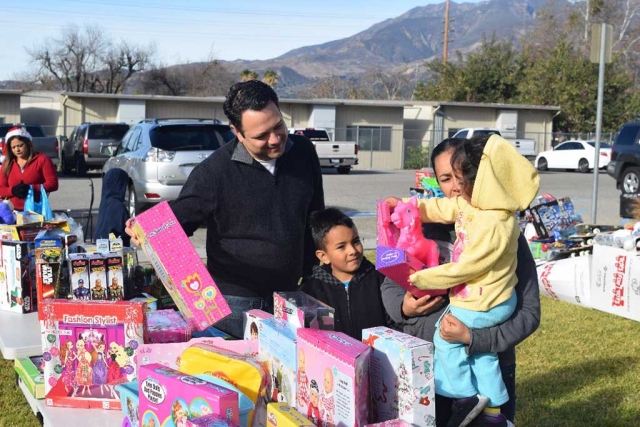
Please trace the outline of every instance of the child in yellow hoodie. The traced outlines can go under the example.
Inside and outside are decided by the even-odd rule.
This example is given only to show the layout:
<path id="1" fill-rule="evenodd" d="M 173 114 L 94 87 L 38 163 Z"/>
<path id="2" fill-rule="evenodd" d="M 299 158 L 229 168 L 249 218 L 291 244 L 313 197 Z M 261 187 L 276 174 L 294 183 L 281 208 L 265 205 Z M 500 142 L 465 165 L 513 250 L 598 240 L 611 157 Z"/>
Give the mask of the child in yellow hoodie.
<path id="1" fill-rule="evenodd" d="M 516 296 L 513 290 L 517 281 L 515 273 L 517 262 L 517 243 L 520 232 L 515 213 L 528 207 L 539 190 L 539 176 L 529 161 L 519 154 L 511 144 L 499 135 L 476 137 L 465 141 L 454 151 L 451 161 L 454 174 L 460 186 L 461 196 L 450 199 L 444 198 L 422 199 L 419 205 L 422 222 L 455 223 L 456 238 L 450 263 L 420 271 L 410 276 L 410 281 L 420 289 L 449 289 L 451 313 L 470 328 L 484 328 L 500 324 L 510 317 L 516 307 Z M 502 378 L 497 355 L 493 353 L 468 356 L 463 343 L 450 344 L 439 336 L 439 320 L 434 338 L 435 350 L 435 382 L 437 394 L 456 399 L 453 405 L 453 415 L 448 426 L 467 426 L 487 406 L 485 412 L 473 425 L 506 426 L 510 424 L 499 412 L 499 406 L 509 400 Z"/>

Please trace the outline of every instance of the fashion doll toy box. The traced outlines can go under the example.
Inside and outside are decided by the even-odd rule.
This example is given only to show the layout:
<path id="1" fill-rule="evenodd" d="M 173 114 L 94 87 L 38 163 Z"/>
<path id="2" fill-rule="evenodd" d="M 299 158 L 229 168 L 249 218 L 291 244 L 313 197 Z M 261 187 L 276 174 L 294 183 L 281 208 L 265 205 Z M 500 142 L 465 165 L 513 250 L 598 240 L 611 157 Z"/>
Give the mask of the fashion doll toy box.
<path id="1" fill-rule="evenodd" d="M 269 403 L 267 406 L 267 427 L 312 427 L 315 425 L 306 418 L 298 411 L 294 408 L 284 403 Z"/>
<path id="2" fill-rule="evenodd" d="M 282 319 L 264 319 L 259 326 L 259 356 L 266 364 L 271 376 L 271 387 L 268 394 L 269 400 L 275 402 L 283 402 L 295 407 L 297 399 L 297 388 L 296 375 L 298 359 L 296 349 L 296 327 Z"/>
<path id="3" fill-rule="evenodd" d="M 363 330 L 362 334 L 363 342 L 373 347 L 371 358 L 369 375 L 371 399 L 371 421 L 376 422 L 389 421 L 395 419 L 402 419 L 411 424 L 422 426 L 435 426 L 435 391 L 433 367 L 433 344 L 415 337 L 383 327 L 376 327 Z"/>
<path id="4" fill-rule="evenodd" d="M 302 327 L 326 330 L 334 330 L 334 321 L 335 309 L 303 292 L 298 291 L 294 292 L 274 292 L 274 317 L 280 319 L 287 321 L 297 328 Z"/>
<path id="5" fill-rule="evenodd" d="M 190 340 L 192 332 L 191 326 L 187 323 L 179 312 L 171 309 L 167 309 L 147 313 L 148 335 L 148 343 L 171 343 L 186 342 Z"/>
<path id="6" fill-rule="evenodd" d="M 259 334 L 259 326 L 262 321 L 267 319 L 275 317 L 271 314 L 259 309 L 252 309 L 244 312 L 243 322 L 244 336 L 244 340 L 258 340 Z"/>
<path id="7" fill-rule="evenodd" d="M 362 426 L 367 423 L 369 410 L 369 367 L 371 348 L 365 344 L 348 336 L 344 333 L 301 328 L 297 330 L 298 344 L 298 401 L 297 409 L 316 425 L 339 426 Z"/>
<path id="8" fill-rule="evenodd" d="M 211 415 L 206 415 L 189 419 L 186 425 L 188 427 L 238 427 L 238 425 L 221 417 L 216 415 L 210 414 Z"/>
<path id="9" fill-rule="evenodd" d="M 134 380 L 136 376 L 136 365 L 134 359 L 137 348 L 145 341 L 146 321 L 145 304 L 119 301 L 84 301 L 44 299 L 39 310 L 44 364 L 45 399 L 47 406 L 56 406 L 86 408 L 121 409 L 120 402 L 114 385 Z"/>
<path id="10" fill-rule="evenodd" d="M 0 241 L 1 248 L 0 265 L 0 310 L 8 311 L 16 313 L 30 313 L 37 310 L 37 298 L 35 274 L 35 265 L 33 258 L 33 248 L 32 243 L 12 241 Z M 3 325 L 4 328 L 10 325 Z"/>
<path id="11" fill-rule="evenodd" d="M 203 330 L 222 319 L 230 313 L 230 308 L 175 216 L 167 202 L 163 202 L 141 214 L 134 219 L 133 228 L 141 243 L 144 251 L 167 290 L 184 316 L 194 329 L 199 331 Z"/>
<path id="12" fill-rule="evenodd" d="M 218 415 L 237 424 L 239 415 L 238 409 L 238 393 L 234 391 L 167 367 L 159 364 L 148 364 L 140 367 L 138 380 L 139 386 L 139 412 L 142 425 L 153 425 L 150 419 L 154 419 L 156 426 L 177 427 L 186 426 L 187 419 L 210 414 Z"/>

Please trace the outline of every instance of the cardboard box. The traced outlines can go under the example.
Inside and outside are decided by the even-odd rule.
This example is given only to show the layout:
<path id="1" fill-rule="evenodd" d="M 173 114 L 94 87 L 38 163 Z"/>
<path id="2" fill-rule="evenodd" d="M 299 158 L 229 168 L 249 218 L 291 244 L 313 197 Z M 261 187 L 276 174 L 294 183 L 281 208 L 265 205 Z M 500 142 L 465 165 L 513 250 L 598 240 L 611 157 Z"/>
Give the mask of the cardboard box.
<path id="1" fill-rule="evenodd" d="M 447 290 L 422 290 L 413 285 L 409 280 L 410 275 L 428 267 L 403 249 L 398 249 L 394 247 L 378 246 L 376 253 L 376 269 L 411 293 L 417 298 L 427 295 L 443 295 L 447 293 Z"/>
<path id="2" fill-rule="evenodd" d="M 113 301 L 124 300 L 124 286 L 123 263 L 122 256 L 113 252 L 105 253 L 105 262 L 107 271 L 106 282 L 108 285 L 108 298 Z"/>
<path id="3" fill-rule="evenodd" d="M 195 330 L 201 331 L 226 317 L 231 311 L 227 303 L 175 216 L 167 202 L 162 202 L 136 217 L 133 223 L 133 228 L 141 243 L 143 249 L 167 290 L 182 313 Z"/>
<path id="4" fill-rule="evenodd" d="M 187 420 L 186 427 L 240 427 L 236 424 L 221 417 L 216 415 L 211 414 L 198 417 L 191 418 Z M 248 426 L 241 426 L 246 427 Z"/>
<path id="5" fill-rule="evenodd" d="M 365 425 L 365 427 L 413 427 L 413 425 L 403 420 L 398 419 L 394 419 L 394 420 L 385 421 L 380 423 L 370 424 Z"/>
<path id="6" fill-rule="evenodd" d="M 22 382 L 32 395 L 37 399 L 42 399 L 45 397 L 44 388 L 45 390 L 44 381 L 43 359 L 42 356 L 34 356 L 32 357 L 17 358 L 14 362 L 14 369 L 19 376 Z"/>
<path id="7" fill-rule="evenodd" d="M 282 319 L 271 318 L 261 321 L 259 327 L 259 336 L 258 340 L 260 357 L 266 365 L 272 378 L 268 395 L 270 401 L 286 403 L 293 406 L 297 403 L 297 387 L 296 374 L 298 367 L 298 355 L 296 351 L 297 338 L 296 333 L 296 327 Z"/>
<path id="8" fill-rule="evenodd" d="M 0 270 L 0 310 L 8 311 L 18 313 L 30 313 L 37 310 L 37 296 L 35 272 L 35 264 L 33 258 L 33 244 L 28 242 L 8 241 L 3 241 L 0 243 L 1 249 L 1 257 L 2 267 Z"/>
<path id="9" fill-rule="evenodd" d="M 121 403 L 113 388 L 118 384 L 133 381 L 136 377 L 136 365 L 135 361 L 136 349 L 146 341 L 146 313 L 145 304 L 120 301 L 89 301 L 44 299 L 38 313 L 41 329 L 45 382 L 45 401 L 48 406 L 113 409 L 121 410 Z"/>
<path id="10" fill-rule="evenodd" d="M 191 327 L 181 315 L 180 313 L 174 310 L 169 309 L 165 310 L 152 311 L 147 313 L 148 335 L 148 343 L 169 343 L 186 342 L 191 339 L 192 330 Z"/>
<path id="11" fill-rule="evenodd" d="M 537 267 L 537 271 L 539 280 L 539 287 L 542 294 L 554 299 L 571 303 L 587 307 L 590 307 L 592 258 L 591 256 L 578 256 L 580 257 L 567 258 L 556 261 L 548 262 Z"/>
<path id="12" fill-rule="evenodd" d="M 85 254 L 71 254 L 68 261 L 69 265 L 70 296 L 75 300 L 90 300 L 89 275 L 89 260 Z"/>
<path id="13" fill-rule="evenodd" d="M 55 298 L 58 296 L 62 274 L 63 250 L 63 243 L 61 239 L 57 237 L 42 237 L 35 240 L 35 253 L 36 275 L 37 297 L 38 301 L 48 298 Z"/>
<path id="14" fill-rule="evenodd" d="M 369 376 L 370 384 L 372 421 L 376 422 L 393 420 L 399 418 L 411 424 L 422 426 L 435 426 L 435 406 L 434 361 L 433 357 L 434 348 L 432 343 L 385 327 L 376 327 L 363 330 L 362 334 L 363 342 L 372 346 Z"/>
<path id="15" fill-rule="evenodd" d="M 285 320 L 290 323 L 295 327 L 303 327 L 326 330 L 334 330 L 334 325 L 335 309 L 303 292 L 298 291 L 294 292 L 274 292 L 273 296 L 274 300 L 274 317 Z"/>
<path id="16" fill-rule="evenodd" d="M 35 212 L 31 211 L 15 211 L 16 219 L 16 225 L 22 225 L 27 224 L 44 222 L 44 216 Z"/>
<path id="17" fill-rule="evenodd" d="M 640 255 L 636 252 L 630 252 L 623 249 L 595 244 L 593 251 L 590 307 L 633 320 L 640 321 Z"/>
<path id="18" fill-rule="evenodd" d="M 262 320 L 271 318 L 275 317 L 273 315 L 264 311 L 257 309 L 254 309 L 244 312 L 243 319 L 243 324 L 244 334 L 243 339 L 248 340 L 258 340 L 259 332 L 259 325 Z"/>
<path id="19" fill-rule="evenodd" d="M 280 403 L 269 403 L 267 406 L 267 427 L 314 427 L 315 425 L 294 408 L 286 404 Z"/>
<path id="20" fill-rule="evenodd" d="M 42 223 L 16 225 L 0 224 L 0 240 L 6 240 L 33 242 L 40 231 L 47 229 L 58 229 L 70 233 L 70 229 L 66 221 L 62 220 L 56 221 L 46 221 Z"/>
<path id="21" fill-rule="evenodd" d="M 89 277 L 90 299 L 112 299 L 107 297 L 111 293 L 107 291 L 109 284 L 107 281 L 107 271 L 106 260 L 102 254 L 93 254 L 88 256 L 89 262 Z"/>
<path id="22" fill-rule="evenodd" d="M 354 426 L 364 425 L 368 421 L 369 411 L 369 367 L 371 347 L 340 332 L 326 331 L 301 328 L 297 330 L 298 336 L 298 388 L 299 396 L 297 408 L 300 412 L 317 425 Z"/>

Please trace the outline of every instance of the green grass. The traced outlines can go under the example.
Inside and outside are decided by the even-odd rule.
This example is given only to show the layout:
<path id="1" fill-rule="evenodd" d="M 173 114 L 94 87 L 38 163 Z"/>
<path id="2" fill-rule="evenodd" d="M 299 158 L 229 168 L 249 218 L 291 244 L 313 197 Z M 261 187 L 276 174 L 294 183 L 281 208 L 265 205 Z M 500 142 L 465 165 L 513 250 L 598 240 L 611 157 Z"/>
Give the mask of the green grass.
<path id="1" fill-rule="evenodd" d="M 640 338 L 640 323 L 542 297 L 542 320 L 539 330 L 517 348 L 517 426 L 627 426 L 640 425 Z M 12 361 L 1 360 L 0 365 L 0 427 L 38 427 L 38 423 L 16 385 Z"/>

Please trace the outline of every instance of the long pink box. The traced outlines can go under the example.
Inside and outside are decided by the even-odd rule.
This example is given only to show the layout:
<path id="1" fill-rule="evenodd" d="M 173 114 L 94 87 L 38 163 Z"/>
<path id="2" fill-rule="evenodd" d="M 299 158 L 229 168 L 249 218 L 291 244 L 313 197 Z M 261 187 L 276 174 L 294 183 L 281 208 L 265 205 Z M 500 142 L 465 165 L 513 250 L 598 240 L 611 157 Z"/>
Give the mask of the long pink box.
<path id="1" fill-rule="evenodd" d="M 297 378 L 298 386 L 298 410 L 316 425 L 361 427 L 368 423 L 369 405 L 369 367 L 371 347 L 340 332 L 301 328 L 297 330 L 298 366 Z"/>
<path id="2" fill-rule="evenodd" d="M 231 311 L 226 301 L 175 216 L 167 202 L 162 202 L 134 218 L 133 228 L 141 243 L 144 251 L 159 277 L 181 312 L 195 330 L 202 331 L 227 316 Z"/>

